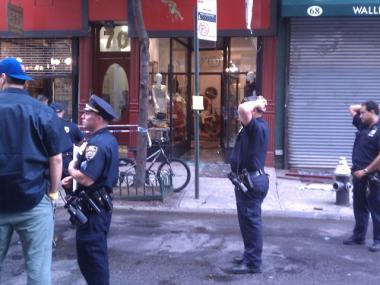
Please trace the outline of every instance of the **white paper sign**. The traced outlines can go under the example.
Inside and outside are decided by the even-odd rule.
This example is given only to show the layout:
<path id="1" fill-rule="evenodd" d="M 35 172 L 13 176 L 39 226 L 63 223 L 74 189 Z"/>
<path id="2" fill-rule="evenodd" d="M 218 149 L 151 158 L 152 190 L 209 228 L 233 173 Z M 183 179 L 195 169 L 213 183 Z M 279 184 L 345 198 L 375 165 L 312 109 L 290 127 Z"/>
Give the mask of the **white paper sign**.
<path id="1" fill-rule="evenodd" d="M 204 40 L 213 41 L 217 41 L 217 4 L 216 0 L 198 0 L 197 5 L 198 34 L 198 38 Z"/>
<path id="2" fill-rule="evenodd" d="M 192 109 L 195 110 L 204 110 L 203 101 L 203 96 L 199 96 L 201 95 L 197 96 L 192 96 L 192 100 L 193 104 Z"/>

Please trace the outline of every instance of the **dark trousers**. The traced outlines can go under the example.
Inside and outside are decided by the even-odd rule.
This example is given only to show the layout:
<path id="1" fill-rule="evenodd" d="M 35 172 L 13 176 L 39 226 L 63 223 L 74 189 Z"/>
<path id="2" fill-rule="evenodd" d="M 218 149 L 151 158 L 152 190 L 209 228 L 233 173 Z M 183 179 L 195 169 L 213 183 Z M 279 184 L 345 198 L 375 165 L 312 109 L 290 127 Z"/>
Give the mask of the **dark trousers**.
<path id="1" fill-rule="evenodd" d="M 77 227 L 76 238 L 78 263 L 82 274 L 89 285 L 105 285 L 109 284 L 109 269 L 107 247 L 107 234 L 109 230 L 111 221 L 112 212 L 106 212 L 103 208 L 101 214 L 91 213 L 88 217 L 88 222 L 84 225 Z"/>
<path id="2" fill-rule="evenodd" d="M 380 243 L 380 185 L 375 182 L 368 181 L 368 178 L 359 179 L 353 178 L 353 183 L 354 187 L 353 192 L 353 206 L 355 221 L 355 226 L 353 232 L 353 237 L 359 240 L 363 240 L 365 239 L 368 226 L 369 214 L 371 214 L 373 225 L 373 240 Z M 367 186 L 369 186 L 369 193 L 367 190 Z"/>
<path id="3" fill-rule="evenodd" d="M 261 215 L 261 206 L 264 199 L 267 194 L 269 186 L 269 178 L 265 175 L 257 176 L 252 178 L 254 189 L 247 192 L 245 192 L 235 188 L 235 192 L 237 207 L 238 219 L 244 245 L 244 263 L 256 267 L 260 267 L 262 262 L 261 258 L 263 246 L 263 231 Z"/>

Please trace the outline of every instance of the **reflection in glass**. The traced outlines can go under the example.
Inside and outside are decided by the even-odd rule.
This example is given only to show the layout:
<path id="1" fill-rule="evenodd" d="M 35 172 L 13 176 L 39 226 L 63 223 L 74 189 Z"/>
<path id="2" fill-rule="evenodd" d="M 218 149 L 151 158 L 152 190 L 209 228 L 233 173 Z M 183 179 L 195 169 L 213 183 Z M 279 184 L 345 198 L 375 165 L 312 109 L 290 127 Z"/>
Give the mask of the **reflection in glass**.
<path id="1" fill-rule="evenodd" d="M 112 64 L 108 69 L 104 77 L 101 97 L 108 102 L 109 102 L 114 109 L 119 119 L 123 114 L 124 110 L 126 110 L 128 97 L 128 79 L 125 70 L 118 64 Z"/>

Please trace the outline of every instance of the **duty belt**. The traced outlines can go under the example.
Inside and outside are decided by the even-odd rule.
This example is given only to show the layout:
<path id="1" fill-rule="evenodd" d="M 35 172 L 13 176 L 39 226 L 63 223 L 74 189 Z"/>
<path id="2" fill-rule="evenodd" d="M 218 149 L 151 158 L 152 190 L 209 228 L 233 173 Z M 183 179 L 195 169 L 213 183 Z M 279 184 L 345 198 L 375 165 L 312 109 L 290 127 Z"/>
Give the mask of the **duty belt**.
<path id="1" fill-rule="evenodd" d="M 260 169 L 259 170 L 253 171 L 248 171 L 249 174 L 254 177 L 259 176 L 261 176 L 267 174 L 263 171 L 265 170 Z"/>

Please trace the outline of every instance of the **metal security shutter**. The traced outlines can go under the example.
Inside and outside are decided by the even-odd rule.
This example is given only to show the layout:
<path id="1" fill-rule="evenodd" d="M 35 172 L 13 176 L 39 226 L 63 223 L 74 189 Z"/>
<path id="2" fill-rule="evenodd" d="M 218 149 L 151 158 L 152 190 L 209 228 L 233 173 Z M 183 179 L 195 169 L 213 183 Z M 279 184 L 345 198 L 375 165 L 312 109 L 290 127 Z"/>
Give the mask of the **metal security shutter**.
<path id="1" fill-rule="evenodd" d="M 72 66 L 71 62 L 72 52 L 72 39 L 38 39 L 24 38 L 22 39 L 0 39 L 0 56 L 1 58 L 13 56 L 14 57 L 18 57 L 22 59 L 27 73 L 36 78 L 41 77 L 66 76 L 71 76 L 72 72 Z"/>
<path id="2" fill-rule="evenodd" d="M 380 103 L 380 19 L 375 18 L 321 18 L 317 19 L 301 18 L 290 19 L 290 39 L 289 72 L 287 101 L 288 129 L 288 162 L 290 168 L 334 168 L 340 156 L 345 156 L 350 161 L 355 132 L 348 109 L 349 104 L 360 103 L 367 100 L 374 100 Z"/>

